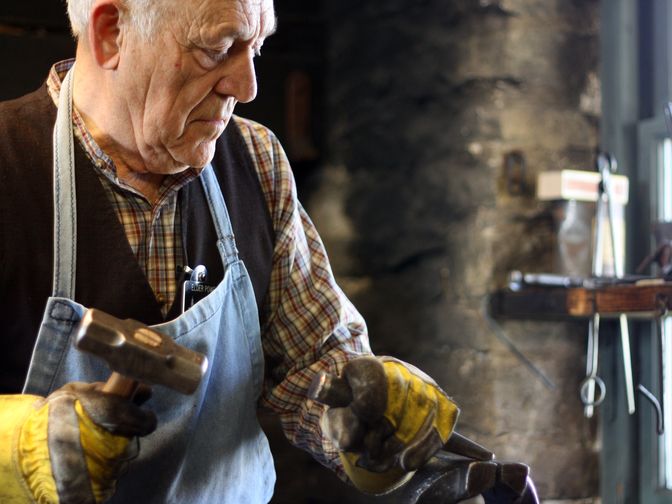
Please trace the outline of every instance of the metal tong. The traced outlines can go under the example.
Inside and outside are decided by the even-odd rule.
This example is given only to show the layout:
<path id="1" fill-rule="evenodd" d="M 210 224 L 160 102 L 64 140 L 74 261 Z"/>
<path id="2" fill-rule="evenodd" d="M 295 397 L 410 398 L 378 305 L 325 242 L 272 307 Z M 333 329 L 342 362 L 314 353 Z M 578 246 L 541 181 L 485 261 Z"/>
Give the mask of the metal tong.
<path id="1" fill-rule="evenodd" d="M 615 231 L 616 220 L 613 196 L 612 174 L 616 172 L 617 166 L 616 160 L 610 155 L 606 153 L 600 153 L 597 159 L 597 168 L 601 176 L 596 207 L 596 214 L 595 235 L 592 268 L 593 277 L 602 277 L 604 273 L 604 226 L 606 220 L 609 226 L 609 238 L 615 278 L 623 278 L 624 258 L 618 251 Z M 596 311 L 589 323 L 586 365 L 586 377 L 582 382 L 580 388 L 581 399 L 584 404 L 584 414 L 588 419 L 593 416 L 595 407 L 599 405 L 604 400 L 606 389 L 604 381 L 597 375 L 599 356 L 599 336 L 600 314 Z M 636 410 L 635 403 L 630 344 L 628 320 L 625 313 L 620 313 L 619 320 L 625 385 L 628 410 L 629 414 L 633 414 Z"/>

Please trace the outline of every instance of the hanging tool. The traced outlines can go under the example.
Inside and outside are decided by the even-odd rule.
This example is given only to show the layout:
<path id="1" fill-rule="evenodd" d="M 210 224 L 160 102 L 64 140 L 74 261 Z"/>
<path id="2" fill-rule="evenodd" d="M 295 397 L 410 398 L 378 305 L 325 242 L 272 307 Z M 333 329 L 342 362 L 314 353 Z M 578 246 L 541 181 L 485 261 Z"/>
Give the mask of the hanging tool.
<path id="1" fill-rule="evenodd" d="M 658 367 L 657 372 L 658 384 L 658 393 L 659 399 L 649 392 L 643 385 L 639 384 L 639 390 L 643 395 L 652 405 L 656 414 L 657 422 L 657 433 L 660 435 L 664 434 L 665 426 L 665 408 L 664 385 L 665 381 L 664 372 L 664 352 L 666 347 L 669 343 L 666 342 L 666 321 L 668 314 L 668 298 L 663 294 L 657 296 L 656 300 L 658 307 L 655 318 L 656 328 L 656 341 L 657 347 L 656 352 L 658 359 Z"/>
<path id="2" fill-rule="evenodd" d="M 584 415 L 588 418 L 592 418 L 595 406 L 599 405 L 604 399 L 606 391 L 605 383 L 597 374 L 599 359 L 599 331 L 600 315 L 598 311 L 594 309 L 594 316 L 589 320 L 586 362 L 586 377 L 580 385 L 580 396 L 584 406 Z M 596 206 L 596 215 L 593 245 L 592 270 L 592 277 L 603 277 L 603 236 L 604 206 L 602 202 L 602 194 L 603 186 L 601 183 Z M 596 387 L 598 387 L 600 392 L 598 398 L 595 397 Z"/>
<path id="3" fill-rule="evenodd" d="M 656 310 L 655 321 L 657 330 L 656 333 L 656 351 L 658 358 L 657 375 L 657 383 L 660 400 L 642 384 L 638 384 L 638 391 L 653 407 L 656 418 L 656 431 L 659 436 L 663 436 L 665 429 L 665 424 L 664 405 L 665 401 L 664 388 L 664 350 L 666 345 L 665 341 L 666 333 L 665 329 L 666 319 L 668 315 L 668 300 L 667 296 L 663 294 L 658 294 L 656 298 L 657 309 Z"/>
<path id="4" fill-rule="evenodd" d="M 599 350 L 599 326 L 600 318 L 599 313 L 595 313 L 589 323 L 586 363 L 586 377 L 582 382 L 580 386 L 580 395 L 581 399 L 584 404 L 584 414 L 587 418 L 591 418 L 594 413 L 594 407 L 600 405 L 604 400 L 606 393 L 606 386 L 603 380 L 597 375 Z M 595 397 L 596 387 L 599 391 L 597 398 Z"/>
<path id="5" fill-rule="evenodd" d="M 597 160 L 597 167 L 601 177 L 598 196 L 593 261 L 593 276 L 600 277 L 604 275 L 604 224 L 606 219 L 609 226 L 609 234 L 614 273 L 615 278 L 623 278 L 623 256 L 619 253 L 616 238 L 616 220 L 611 175 L 616 172 L 617 165 L 615 159 L 608 154 L 599 154 Z M 584 415 L 589 418 L 593 416 L 594 408 L 603 400 L 606 389 L 604 383 L 597 375 L 599 348 L 599 330 L 600 316 L 597 309 L 589 323 L 586 370 L 586 377 L 580 387 L 581 398 L 585 406 Z M 626 314 L 620 313 L 619 319 L 625 386 L 628 411 L 632 415 L 635 411 L 635 404 L 628 322 Z M 596 386 L 600 391 L 600 395 L 596 400 L 595 396 Z"/>
<path id="6" fill-rule="evenodd" d="M 608 212 L 612 256 L 616 278 L 622 278 L 624 275 L 624 256 L 618 252 L 615 227 L 616 225 L 616 219 L 613 194 L 613 188 L 611 176 L 617 169 L 616 159 L 607 154 L 598 158 L 598 165 L 602 177 L 601 190 L 601 200 L 606 200 L 606 205 Z M 635 402 L 631 355 L 628 320 L 626 313 L 621 313 L 619 317 L 621 342 L 626 394 L 629 415 L 635 414 Z"/>

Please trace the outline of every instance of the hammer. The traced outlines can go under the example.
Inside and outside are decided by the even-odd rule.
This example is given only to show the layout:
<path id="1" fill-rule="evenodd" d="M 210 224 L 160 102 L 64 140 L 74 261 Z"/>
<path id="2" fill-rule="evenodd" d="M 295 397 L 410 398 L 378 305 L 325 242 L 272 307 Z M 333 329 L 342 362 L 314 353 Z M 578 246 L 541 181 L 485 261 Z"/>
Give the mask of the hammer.
<path id="1" fill-rule="evenodd" d="M 89 309 L 80 322 L 75 343 L 76 348 L 104 359 L 113 372 L 103 387 L 103 392 L 131 398 L 134 394 L 140 382 L 165 386 L 184 394 L 191 394 L 196 390 L 208 367 L 208 361 L 206 356 L 177 344 L 169 337 L 156 331 L 137 321 L 130 319 L 122 320 L 96 309 Z"/>

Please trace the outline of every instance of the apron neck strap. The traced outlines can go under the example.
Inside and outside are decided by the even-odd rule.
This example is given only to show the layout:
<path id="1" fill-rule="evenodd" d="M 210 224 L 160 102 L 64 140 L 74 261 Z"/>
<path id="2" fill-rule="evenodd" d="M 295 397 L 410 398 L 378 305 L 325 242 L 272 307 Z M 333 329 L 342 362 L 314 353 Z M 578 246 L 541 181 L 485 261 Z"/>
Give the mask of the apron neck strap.
<path id="1" fill-rule="evenodd" d="M 209 163 L 200 174 L 200 178 L 203 186 L 215 227 L 218 240 L 218 247 L 223 258 L 225 265 L 227 266 L 238 260 L 238 250 L 236 246 L 232 226 L 221 189 L 211 164 Z"/>
<path id="2" fill-rule="evenodd" d="M 53 134 L 53 166 L 54 230 L 53 243 L 54 247 L 53 258 L 53 279 L 52 296 L 57 297 L 62 297 L 74 299 L 76 266 L 76 211 L 74 161 L 74 144 L 72 126 L 72 101 L 74 66 L 73 64 L 62 83 L 59 99 L 57 116 Z"/>

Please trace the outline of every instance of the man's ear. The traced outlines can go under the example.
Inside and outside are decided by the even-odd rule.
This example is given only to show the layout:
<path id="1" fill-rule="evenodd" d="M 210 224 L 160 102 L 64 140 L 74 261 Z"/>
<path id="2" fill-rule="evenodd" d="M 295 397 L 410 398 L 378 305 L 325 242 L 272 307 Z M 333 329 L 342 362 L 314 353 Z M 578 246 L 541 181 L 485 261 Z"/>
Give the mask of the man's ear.
<path id="1" fill-rule="evenodd" d="M 121 44 L 121 31 L 120 27 L 121 9 L 120 5 L 115 0 L 103 0 L 95 3 L 93 7 L 89 20 L 88 31 L 88 38 L 92 53 L 97 64 L 103 68 L 108 69 L 115 69 L 119 63 Z"/>

